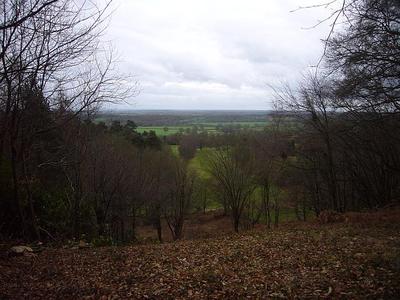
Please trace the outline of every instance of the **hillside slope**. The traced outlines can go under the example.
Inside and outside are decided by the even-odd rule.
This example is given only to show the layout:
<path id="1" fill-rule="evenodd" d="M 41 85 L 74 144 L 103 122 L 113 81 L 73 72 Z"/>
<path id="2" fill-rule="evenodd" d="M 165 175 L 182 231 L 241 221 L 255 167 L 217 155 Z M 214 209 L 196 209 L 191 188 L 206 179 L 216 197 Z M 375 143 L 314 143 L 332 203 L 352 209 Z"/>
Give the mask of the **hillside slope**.
<path id="1" fill-rule="evenodd" d="M 0 299 L 33 298 L 53 299 L 57 298 L 116 299 L 137 298 L 148 299 L 193 298 L 264 298 L 268 297 L 285 298 L 289 297 L 314 298 L 397 298 L 400 294 L 400 245 L 399 222 L 390 218 L 381 218 L 375 222 L 344 223 L 329 225 L 305 224 L 294 224 L 270 231 L 256 231 L 219 238 L 150 245 L 77 249 L 47 249 L 33 257 L 14 257 L 0 259 Z"/>

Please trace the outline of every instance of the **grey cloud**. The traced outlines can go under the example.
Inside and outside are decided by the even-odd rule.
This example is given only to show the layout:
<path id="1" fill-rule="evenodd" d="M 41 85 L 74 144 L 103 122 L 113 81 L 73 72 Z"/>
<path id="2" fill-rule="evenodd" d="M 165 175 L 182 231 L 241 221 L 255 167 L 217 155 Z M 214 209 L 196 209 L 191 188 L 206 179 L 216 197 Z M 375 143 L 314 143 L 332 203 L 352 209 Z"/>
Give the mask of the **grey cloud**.
<path id="1" fill-rule="evenodd" d="M 124 71 L 138 76 L 143 90 L 138 97 L 132 101 L 139 108 L 244 108 L 268 108 L 271 96 L 267 84 L 282 80 L 295 81 L 306 68 L 317 61 L 322 49 L 320 39 L 325 37 L 329 28 L 325 25 L 313 30 L 304 30 L 300 28 L 312 25 L 330 12 L 322 10 L 307 10 L 294 13 L 288 12 L 300 5 L 310 5 L 310 0 L 295 1 L 291 0 L 284 1 L 280 0 L 269 1 L 261 0 L 244 1 L 226 0 L 213 1 L 175 0 L 166 1 L 160 0 L 117 0 L 117 8 L 109 29 L 107 38 L 112 40 L 120 55 L 122 62 L 120 67 Z"/>

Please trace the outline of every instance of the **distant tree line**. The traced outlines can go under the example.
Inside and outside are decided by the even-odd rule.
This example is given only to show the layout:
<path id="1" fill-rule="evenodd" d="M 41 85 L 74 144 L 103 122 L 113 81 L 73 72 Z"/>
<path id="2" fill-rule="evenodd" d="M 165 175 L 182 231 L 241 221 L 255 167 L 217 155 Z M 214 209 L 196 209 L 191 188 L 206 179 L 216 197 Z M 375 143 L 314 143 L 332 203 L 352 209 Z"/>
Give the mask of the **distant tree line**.
<path id="1" fill-rule="evenodd" d="M 98 117 L 106 121 L 108 126 L 113 120 L 117 120 L 124 124 L 128 120 L 134 120 L 139 126 L 148 127 L 154 126 L 159 127 L 167 126 L 168 127 L 185 127 L 196 124 L 219 123 L 224 124 L 244 122 L 265 122 L 266 118 L 266 111 L 217 111 L 179 110 L 175 111 L 171 110 L 149 111 L 131 111 L 114 111 L 112 112 L 102 111 L 98 113 Z"/>

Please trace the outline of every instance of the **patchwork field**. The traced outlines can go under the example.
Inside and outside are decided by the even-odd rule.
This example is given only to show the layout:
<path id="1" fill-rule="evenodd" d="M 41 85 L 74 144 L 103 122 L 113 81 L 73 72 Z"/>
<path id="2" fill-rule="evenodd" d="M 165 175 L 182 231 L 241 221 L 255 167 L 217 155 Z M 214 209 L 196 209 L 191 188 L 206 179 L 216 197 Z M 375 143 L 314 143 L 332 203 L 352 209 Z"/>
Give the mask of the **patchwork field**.
<path id="1" fill-rule="evenodd" d="M 239 129 L 237 128 L 244 129 L 261 130 L 266 127 L 267 122 L 235 122 L 233 123 L 214 123 L 198 124 L 182 126 L 138 126 L 137 131 L 141 133 L 145 132 L 154 131 L 157 136 L 165 136 L 172 135 L 178 133 L 185 133 L 192 132 L 195 127 L 198 132 L 217 133 L 221 133 L 225 130 L 227 130 L 231 127 L 232 128 Z"/>
<path id="2" fill-rule="evenodd" d="M 141 126 L 137 128 L 137 132 L 143 133 L 144 131 L 151 132 L 149 131 L 154 131 L 155 132 L 157 136 L 165 136 L 172 135 L 178 133 L 184 133 L 188 131 L 188 130 L 192 131 L 193 127 L 194 126 Z M 204 127 L 202 131 L 205 131 L 209 133 L 217 131 L 215 127 L 211 126 L 206 126 L 208 127 Z"/>

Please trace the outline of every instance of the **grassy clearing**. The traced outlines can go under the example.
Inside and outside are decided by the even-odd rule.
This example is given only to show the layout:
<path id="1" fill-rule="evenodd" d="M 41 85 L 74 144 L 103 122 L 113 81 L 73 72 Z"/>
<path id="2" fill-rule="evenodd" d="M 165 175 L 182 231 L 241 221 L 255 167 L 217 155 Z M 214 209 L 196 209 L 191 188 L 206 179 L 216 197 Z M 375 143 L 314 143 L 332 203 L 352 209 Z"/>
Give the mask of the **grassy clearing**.
<path id="1" fill-rule="evenodd" d="M 206 157 L 215 150 L 212 148 L 205 147 L 207 148 L 198 149 L 195 156 L 189 163 L 189 167 L 197 173 L 200 178 L 205 179 L 211 178 L 207 170 L 206 163 Z M 293 221 L 298 220 L 294 208 L 286 207 L 280 207 L 279 218 L 280 222 Z M 313 213 L 309 209 L 306 213 L 306 218 L 308 219 L 313 217 Z M 275 217 L 275 211 L 271 209 L 271 217 L 273 221 Z M 221 205 L 219 203 L 215 203 L 213 208 L 221 208 Z M 265 222 L 262 217 L 260 222 Z M 260 193 L 258 196 L 256 197 L 261 197 Z"/>
<path id="2" fill-rule="evenodd" d="M 196 172 L 201 178 L 206 179 L 210 177 L 210 175 L 207 170 L 206 163 L 207 154 L 208 156 L 212 151 L 216 151 L 212 148 L 205 147 L 207 148 L 198 149 L 194 158 L 190 160 L 189 164 L 189 168 L 190 168 Z"/>
<path id="3" fill-rule="evenodd" d="M 276 298 L 395 299 L 400 295 L 400 255 L 399 214 L 392 219 L 389 212 L 381 218 L 354 223 L 344 223 L 329 225 L 321 225 L 310 223 L 294 223 L 270 231 L 256 230 L 214 238 L 155 245 L 91 248 L 87 249 L 58 249 L 46 248 L 35 256 L 5 258 L 0 261 L 0 299 L 35 298 L 58 299 L 125 299 L 129 298 L 152 299 L 215 299 L 219 298 L 240 299 L 248 298 L 255 299 Z"/>
<path id="4" fill-rule="evenodd" d="M 179 146 L 177 145 L 171 145 L 169 146 L 172 152 L 175 156 L 179 157 L 180 153 L 179 155 Z"/>
<path id="5" fill-rule="evenodd" d="M 281 207 L 279 211 L 279 224 L 285 223 L 288 222 L 298 221 L 298 217 L 297 217 L 295 209 L 290 207 Z M 312 210 L 307 210 L 306 213 L 306 220 L 311 220 L 315 218 L 315 214 Z M 272 208 L 270 213 L 271 215 L 272 225 L 274 222 L 276 213 Z M 262 215 L 260 219 L 261 224 L 262 222 L 264 225 L 266 221 L 264 216 Z M 302 212 L 300 212 L 300 216 L 302 217 Z"/>
<path id="6" fill-rule="evenodd" d="M 190 160 L 189 164 L 189 168 L 195 171 L 198 176 L 202 179 L 209 179 L 210 175 L 207 170 L 206 163 L 206 157 L 215 150 L 212 148 L 205 147 L 207 148 L 198 149 L 194 158 Z M 297 216 L 294 208 L 290 207 L 286 207 L 282 205 L 279 212 L 279 222 L 297 221 Z M 215 201 L 211 201 L 209 208 L 216 209 L 220 209 L 222 208 L 221 204 L 213 199 Z M 309 219 L 314 217 L 314 213 L 308 209 L 306 213 L 306 218 Z M 275 221 L 275 212 L 272 208 L 271 213 L 271 219 Z M 178 149 L 176 145 L 173 151 L 173 152 L 179 155 Z M 265 223 L 264 216 L 261 216 L 260 222 Z M 262 197 L 259 195 L 255 195 L 257 198 Z"/>

